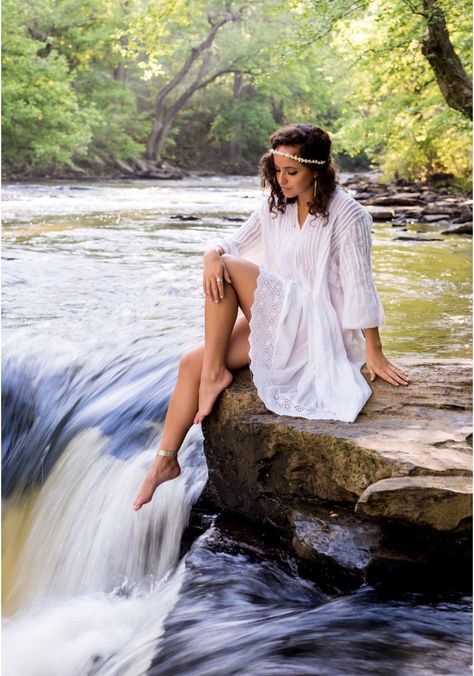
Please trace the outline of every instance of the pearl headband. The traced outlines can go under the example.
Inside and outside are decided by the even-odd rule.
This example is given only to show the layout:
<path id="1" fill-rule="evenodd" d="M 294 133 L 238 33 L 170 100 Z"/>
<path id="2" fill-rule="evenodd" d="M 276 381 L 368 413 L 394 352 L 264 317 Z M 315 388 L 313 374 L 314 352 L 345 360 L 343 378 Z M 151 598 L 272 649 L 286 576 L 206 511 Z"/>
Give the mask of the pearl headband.
<path id="1" fill-rule="evenodd" d="M 310 164 L 315 164 L 322 165 L 326 163 L 326 160 L 306 159 L 286 152 L 280 151 L 274 149 L 270 149 L 271 154 L 280 156 L 297 161 L 301 163 Z"/>

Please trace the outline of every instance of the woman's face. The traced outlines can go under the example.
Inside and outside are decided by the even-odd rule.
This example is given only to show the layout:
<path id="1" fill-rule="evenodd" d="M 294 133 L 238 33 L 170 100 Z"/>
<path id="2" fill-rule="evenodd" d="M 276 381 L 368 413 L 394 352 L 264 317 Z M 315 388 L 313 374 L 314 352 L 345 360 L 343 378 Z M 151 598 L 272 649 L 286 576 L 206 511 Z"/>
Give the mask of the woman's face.
<path id="1" fill-rule="evenodd" d="M 297 161 L 278 155 L 273 155 L 274 162 L 277 180 L 286 198 L 293 198 L 305 195 L 305 192 L 311 198 L 314 192 L 314 173 L 309 167 Z M 293 146 L 288 146 L 282 145 L 277 147 L 278 151 L 284 152 L 298 156 L 298 148 Z"/>

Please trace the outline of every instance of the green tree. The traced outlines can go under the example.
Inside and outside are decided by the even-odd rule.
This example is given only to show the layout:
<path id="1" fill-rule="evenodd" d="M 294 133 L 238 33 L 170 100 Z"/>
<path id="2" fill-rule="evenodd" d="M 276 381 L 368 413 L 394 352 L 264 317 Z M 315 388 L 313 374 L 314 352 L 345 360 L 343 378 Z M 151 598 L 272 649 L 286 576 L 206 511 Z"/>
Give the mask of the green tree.
<path id="1" fill-rule="evenodd" d="M 165 157 L 188 166 L 218 165 L 225 170 L 244 170 L 254 166 L 275 127 L 288 122 L 308 120 L 333 132 L 336 150 L 381 164 L 386 177 L 420 178 L 441 170 L 468 177 L 470 169 L 469 133 L 469 66 L 471 59 L 470 7 L 466 0 L 291 0 L 264 0 L 258 3 L 234 0 L 39 0 L 28 5 L 25 0 L 5 0 L 3 15 L 3 117 L 4 160 L 9 168 L 45 168 L 95 160 L 96 154 L 112 165 L 116 159 Z"/>
<path id="2" fill-rule="evenodd" d="M 196 92 L 191 105 L 183 109 L 177 116 L 164 147 L 164 152 L 175 161 L 202 167 L 206 160 L 225 171 L 255 171 L 255 165 L 262 153 L 268 146 L 268 138 L 277 126 L 293 121 L 310 121 L 330 128 L 335 125 L 337 110 L 325 78 L 326 59 L 329 55 L 329 46 L 308 45 L 303 56 L 295 48 L 294 34 L 299 18 L 273 14 L 271 20 L 256 12 L 252 17 L 252 34 L 248 29 L 248 18 L 232 28 L 238 38 L 239 52 L 248 69 L 225 75 L 207 87 L 205 91 Z M 230 44 L 235 56 L 237 37 Z"/>
<path id="3" fill-rule="evenodd" d="M 26 9 L 21 3 L 10 0 L 5 0 L 3 7 L 3 77 L 2 85 L 3 101 L 3 159 L 6 165 L 14 168 L 25 167 L 30 168 L 71 165 L 74 158 L 85 154 L 92 135 L 92 125 L 98 116 L 94 106 L 81 107 L 77 94 L 71 87 L 72 81 L 66 59 L 53 49 L 49 49 L 46 41 L 39 41 L 31 37 L 27 29 Z"/>
<path id="4" fill-rule="evenodd" d="M 127 55 L 135 54 L 153 93 L 154 122 L 147 144 L 147 157 L 160 158 L 169 140 L 171 131 L 184 111 L 202 90 L 216 91 L 215 84 L 220 80 L 228 90 L 226 109 L 221 111 L 211 125 L 209 140 L 215 144 L 219 139 L 225 142 L 235 157 L 245 151 L 244 135 L 254 138 L 267 137 L 269 130 L 285 116 L 278 101 L 289 92 L 289 99 L 297 88 L 307 94 L 311 84 L 311 79 L 303 84 L 298 73 L 300 55 L 291 47 L 300 17 L 297 12 L 288 13 L 288 8 L 278 0 L 269 0 L 251 5 L 227 0 L 196 0 L 189 2 L 182 0 L 178 17 L 174 12 L 165 18 L 160 14 L 156 24 L 166 36 L 161 49 L 153 36 L 143 30 L 143 16 L 127 29 Z M 154 0 L 150 0 L 143 10 L 147 17 L 153 16 Z M 300 70 L 307 76 L 306 64 L 303 60 Z M 261 119 L 261 129 L 254 128 Z M 271 93 L 267 86 L 270 82 L 272 87 Z M 290 86 L 290 70 L 293 82 Z"/>
<path id="5" fill-rule="evenodd" d="M 3 10 L 3 131 L 5 163 L 19 169 L 26 166 L 47 168 L 51 165 L 71 165 L 76 161 L 98 153 L 111 160 L 141 154 L 144 146 L 141 142 L 149 116 L 138 114 L 136 93 L 126 84 L 127 65 L 116 46 L 116 31 L 130 19 L 129 1 L 123 4 L 118 0 L 82 0 L 81 4 L 68 0 L 41 0 L 33 4 L 6 0 Z"/>
<path id="6" fill-rule="evenodd" d="M 389 28 L 388 33 L 392 39 L 391 46 L 396 49 L 402 44 L 415 40 L 421 53 L 431 67 L 443 97 L 449 106 L 472 119 L 472 73 L 466 72 L 471 63 L 471 52 L 466 43 L 462 45 L 452 40 L 452 34 L 458 32 L 460 23 L 466 33 L 472 36 L 472 4 L 462 0 L 399 0 L 395 2 L 375 2 L 368 0 L 290 0 L 290 6 L 304 17 L 304 25 L 299 37 L 301 46 L 323 39 L 331 33 L 337 32 L 339 23 L 355 21 L 374 12 L 378 12 L 386 18 Z M 468 41 L 472 44 L 471 36 Z"/>
<path id="7" fill-rule="evenodd" d="M 229 38 L 229 26 L 243 21 L 244 6 L 233 7 L 231 2 L 180 2 L 178 7 L 164 15 L 162 3 L 152 0 L 143 7 L 143 13 L 121 35 L 127 38 L 126 54 L 138 56 L 143 75 L 149 82 L 149 87 L 153 94 L 153 125 L 147 141 L 147 158 L 160 160 L 170 130 L 176 118 L 193 96 L 227 74 L 241 72 L 246 63 L 238 49 L 226 50 L 222 48 L 222 42 Z M 167 39 L 160 42 L 156 40 L 156 31 L 143 31 L 144 25 L 149 25 L 150 17 L 156 27 Z"/>
<path id="8" fill-rule="evenodd" d="M 420 46 L 426 33 L 425 17 L 415 12 L 404 2 L 394 4 L 384 0 L 370 5 L 365 13 L 339 23 L 334 34 L 333 44 L 341 64 L 334 74 L 333 85 L 340 98 L 341 110 L 336 141 L 352 156 L 363 151 L 372 160 L 381 164 L 386 178 L 424 178 L 436 172 L 451 172 L 460 177 L 467 177 L 471 171 L 470 124 L 467 118 L 446 105 L 436 78 L 425 57 Z M 463 33 L 453 30 L 460 51 L 465 59 L 469 53 Z M 464 28 L 469 34 L 469 24 Z"/>

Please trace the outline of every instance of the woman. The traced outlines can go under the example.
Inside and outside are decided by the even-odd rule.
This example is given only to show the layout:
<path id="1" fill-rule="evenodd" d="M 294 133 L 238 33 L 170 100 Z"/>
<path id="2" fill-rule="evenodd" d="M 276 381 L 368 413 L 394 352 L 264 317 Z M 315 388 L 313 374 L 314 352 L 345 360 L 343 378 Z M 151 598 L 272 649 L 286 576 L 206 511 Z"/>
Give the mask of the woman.
<path id="1" fill-rule="evenodd" d="M 383 322 L 382 308 L 372 281 L 370 258 L 370 231 L 372 220 L 367 211 L 336 184 L 335 171 L 331 162 L 331 142 L 327 133 L 312 125 L 295 124 L 278 130 L 271 138 L 271 150 L 263 156 L 260 166 L 262 185 L 270 190 L 270 195 L 232 237 L 204 254 L 203 287 L 205 294 L 205 342 L 181 358 L 177 383 L 169 405 L 159 451 L 133 505 L 136 511 L 150 501 L 158 485 L 179 475 L 180 469 L 176 456 L 191 423 L 200 423 L 210 412 L 219 393 L 232 382 L 232 370 L 249 365 L 259 396 L 268 408 L 278 414 L 353 422 L 372 392 L 359 369 L 366 363 L 372 381 L 378 376 L 395 386 L 408 385 L 408 376 L 384 357 L 378 328 Z M 239 307 L 244 317 L 236 319 Z"/>

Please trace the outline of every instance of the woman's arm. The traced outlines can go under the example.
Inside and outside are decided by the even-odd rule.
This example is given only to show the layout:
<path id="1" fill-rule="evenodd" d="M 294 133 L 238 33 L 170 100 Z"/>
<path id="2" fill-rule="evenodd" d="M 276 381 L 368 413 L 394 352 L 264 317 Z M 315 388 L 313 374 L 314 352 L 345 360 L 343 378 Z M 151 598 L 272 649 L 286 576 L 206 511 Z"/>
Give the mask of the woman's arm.
<path id="1" fill-rule="evenodd" d="M 262 236 L 261 217 L 266 203 L 264 201 L 249 217 L 230 237 L 212 242 L 214 248 L 220 248 L 222 252 L 251 260 L 258 264 L 261 255 L 262 243 Z"/>
<path id="2" fill-rule="evenodd" d="M 352 219 L 350 209 L 340 223 L 334 242 L 334 252 L 339 261 L 339 266 L 343 298 L 342 329 L 362 329 L 365 335 L 366 347 L 366 362 L 372 382 L 379 377 L 395 386 L 407 385 L 409 380 L 408 375 L 400 368 L 389 362 L 383 353 L 378 327 L 383 325 L 383 310 L 374 286 L 371 267 L 371 229 L 372 219 L 368 213 L 362 215 L 355 213 Z"/>
<path id="3" fill-rule="evenodd" d="M 395 386 L 404 385 L 408 385 L 409 377 L 401 368 L 394 365 L 387 359 L 383 353 L 378 327 L 364 329 L 366 345 L 366 362 L 369 372 L 371 382 L 378 376 Z"/>
<path id="4" fill-rule="evenodd" d="M 213 302 L 220 302 L 224 296 L 225 285 L 224 280 L 231 284 L 231 279 L 222 256 L 228 254 L 239 257 L 247 258 L 259 265 L 262 249 L 261 214 L 267 203 L 263 202 L 238 229 L 231 237 L 216 243 L 207 250 L 204 255 L 203 278 L 203 291 Z"/>

